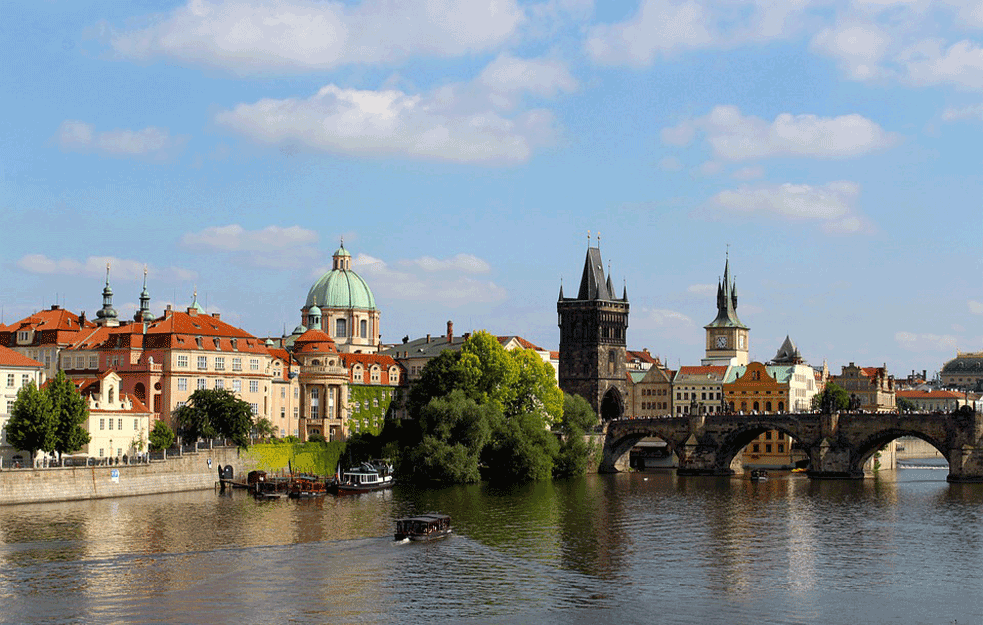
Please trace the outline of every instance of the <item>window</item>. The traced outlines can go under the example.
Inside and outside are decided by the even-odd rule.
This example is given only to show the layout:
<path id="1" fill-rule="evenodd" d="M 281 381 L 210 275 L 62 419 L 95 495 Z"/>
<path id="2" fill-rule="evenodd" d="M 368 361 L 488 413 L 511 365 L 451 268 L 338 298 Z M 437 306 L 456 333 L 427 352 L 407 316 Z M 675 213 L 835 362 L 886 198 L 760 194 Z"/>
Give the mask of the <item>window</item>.
<path id="1" fill-rule="evenodd" d="M 204 378 L 198 378 L 196 388 L 199 389 L 205 389 L 206 387 L 206 379 Z"/>
<path id="2" fill-rule="evenodd" d="M 336 319 L 335 332 L 335 336 L 342 338 L 346 336 L 347 328 L 346 319 L 340 318 Z"/>
<path id="3" fill-rule="evenodd" d="M 299 397 L 299 389 L 295 387 L 294 390 L 294 399 L 298 399 Z"/>
<path id="4" fill-rule="evenodd" d="M 765 446 L 765 449 L 766 453 L 772 453 L 772 445 L 771 443 L 767 443 Z"/>
<path id="5" fill-rule="evenodd" d="M 187 378 L 177 378 L 177 390 L 182 391 L 186 391 L 188 386 L 187 383 Z"/>
<path id="6" fill-rule="evenodd" d="M 286 389 L 285 388 L 281 388 L 281 399 L 285 399 L 286 393 Z"/>
<path id="7" fill-rule="evenodd" d="M 122 418 L 120 418 L 118 419 L 117 428 L 118 430 L 122 430 Z"/>
<path id="8" fill-rule="evenodd" d="M 249 383 L 249 392 L 254 393 L 258 392 L 259 390 L 258 385 L 258 381 L 256 380 L 250 380 Z"/>
<path id="9" fill-rule="evenodd" d="M 105 449 L 101 448 L 99 450 L 99 457 L 103 457 L 104 455 L 104 450 Z"/>
<path id="10" fill-rule="evenodd" d="M 258 371 L 259 369 L 259 359 L 253 358 L 251 359 L 250 360 L 250 370 L 253 371 Z"/>
<path id="11" fill-rule="evenodd" d="M 99 423 L 99 428 L 100 430 L 104 430 L 105 428 L 105 420 L 104 418 L 100 418 Z"/>
<path id="12" fill-rule="evenodd" d="M 218 338 L 213 338 L 213 345 L 216 350 L 220 349 L 221 348 L 220 343 L 220 339 Z"/>
<path id="13" fill-rule="evenodd" d="M 207 356 L 198 356 L 197 361 L 197 370 L 203 370 L 207 369 Z"/>
<path id="14" fill-rule="evenodd" d="M 83 356 L 78 356 L 76 359 L 76 368 L 80 369 L 84 369 L 85 367 L 85 357 Z"/>
<path id="15" fill-rule="evenodd" d="M 120 363 L 120 358 L 117 354 L 112 357 L 112 363 L 111 367 L 115 370 L 119 369 Z"/>
<path id="16" fill-rule="evenodd" d="M 234 379 L 232 382 L 232 389 L 235 393 L 239 393 L 241 392 L 242 382 L 240 379 Z"/>
<path id="17" fill-rule="evenodd" d="M 767 431 L 765 434 L 765 437 L 767 440 L 771 440 L 772 438 L 772 433 L 771 431 Z"/>
<path id="18" fill-rule="evenodd" d="M 214 362 L 215 369 L 221 371 L 225 370 L 225 357 L 215 357 Z"/>
<path id="19" fill-rule="evenodd" d="M 215 389 L 224 389 L 225 387 L 224 383 L 224 379 L 216 379 L 215 382 Z"/>
<path id="20" fill-rule="evenodd" d="M 299 418 L 299 407 L 294 407 L 293 412 L 293 417 L 295 420 Z"/>
<path id="21" fill-rule="evenodd" d="M 177 367 L 182 368 L 187 368 L 188 366 L 189 359 L 188 355 L 177 355 Z"/>
<path id="22" fill-rule="evenodd" d="M 367 320 L 361 320 L 360 325 L 360 336 L 364 338 L 368 337 L 367 324 Z"/>
<path id="23" fill-rule="evenodd" d="M 752 452 L 755 453 L 759 453 L 760 451 L 760 446 L 758 443 L 754 443 L 752 446 Z"/>
<path id="24" fill-rule="evenodd" d="M 93 369 L 97 369 L 98 367 L 98 356 L 94 355 L 90 355 L 92 356 L 89 356 L 89 361 L 88 368 Z"/>
<path id="25" fill-rule="evenodd" d="M 256 403 L 251 403 L 250 405 L 252 414 L 257 416 L 258 412 L 258 404 Z"/>
<path id="26" fill-rule="evenodd" d="M 281 407 L 280 417 L 281 419 L 285 419 L 286 412 L 285 407 Z"/>
<path id="27" fill-rule="evenodd" d="M 778 453 L 784 453 L 784 444 L 779 444 L 778 443 L 777 448 Z"/>
<path id="28" fill-rule="evenodd" d="M 109 419 L 108 420 L 108 428 L 110 431 L 113 430 L 113 419 L 111 418 Z"/>
<path id="29" fill-rule="evenodd" d="M 22 374 L 21 382 L 21 386 L 23 387 L 28 385 L 30 381 L 30 377 L 29 374 Z"/>
<path id="30" fill-rule="evenodd" d="M 241 357 L 233 357 L 231 365 L 233 371 L 242 371 L 242 361 Z"/>
<path id="31" fill-rule="evenodd" d="M 12 389 L 15 385 L 15 374 L 11 373 L 10 372 L 7 376 L 7 387 Z"/>
<path id="32" fill-rule="evenodd" d="M 138 424 L 139 420 L 138 419 L 134 419 L 133 425 L 133 429 L 135 432 L 138 428 Z"/>

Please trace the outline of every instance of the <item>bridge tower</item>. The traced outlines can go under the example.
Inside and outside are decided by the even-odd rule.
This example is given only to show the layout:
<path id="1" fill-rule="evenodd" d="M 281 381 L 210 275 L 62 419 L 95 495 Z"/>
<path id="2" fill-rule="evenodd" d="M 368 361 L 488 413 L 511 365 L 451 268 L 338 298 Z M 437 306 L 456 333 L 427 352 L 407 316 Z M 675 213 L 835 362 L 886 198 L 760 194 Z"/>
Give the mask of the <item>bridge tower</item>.
<path id="1" fill-rule="evenodd" d="M 621 298 L 616 297 L 610 273 L 605 277 L 599 245 L 600 235 L 594 248 L 589 238 L 586 258 L 578 294 L 576 298 L 565 298 L 561 284 L 557 307 L 560 332 L 559 353 L 559 386 L 563 391 L 584 397 L 604 421 L 623 416 L 629 396 L 626 362 L 626 331 L 628 324 L 629 307 L 626 285 Z"/>

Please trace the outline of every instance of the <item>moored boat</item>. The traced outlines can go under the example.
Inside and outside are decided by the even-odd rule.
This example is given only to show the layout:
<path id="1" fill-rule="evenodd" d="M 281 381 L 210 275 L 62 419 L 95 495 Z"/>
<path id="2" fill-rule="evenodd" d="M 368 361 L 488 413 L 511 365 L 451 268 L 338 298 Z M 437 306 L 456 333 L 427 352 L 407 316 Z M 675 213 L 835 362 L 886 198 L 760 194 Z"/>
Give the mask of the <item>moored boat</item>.
<path id="1" fill-rule="evenodd" d="M 393 475 L 391 466 L 383 462 L 366 462 L 356 468 L 347 470 L 341 473 L 341 477 L 337 485 L 337 494 L 353 494 L 386 489 L 393 487 Z"/>
<path id="2" fill-rule="evenodd" d="M 310 475 L 299 475 L 293 477 L 290 482 L 289 496 L 292 498 L 303 498 L 318 497 L 327 495 L 332 485 L 330 480 L 322 477 Z"/>
<path id="3" fill-rule="evenodd" d="M 413 541 L 431 541 L 446 537 L 452 532 L 451 525 L 451 516 L 444 514 L 430 513 L 396 520 L 395 540 L 400 541 L 406 539 Z"/>
<path id="4" fill-rule="evenodd" d="M 764 481 L 768 480 L 768 474 L 767 470 L 763 469 L 753 469 L 750 474 L 750 479 L 753 481 Z"/>

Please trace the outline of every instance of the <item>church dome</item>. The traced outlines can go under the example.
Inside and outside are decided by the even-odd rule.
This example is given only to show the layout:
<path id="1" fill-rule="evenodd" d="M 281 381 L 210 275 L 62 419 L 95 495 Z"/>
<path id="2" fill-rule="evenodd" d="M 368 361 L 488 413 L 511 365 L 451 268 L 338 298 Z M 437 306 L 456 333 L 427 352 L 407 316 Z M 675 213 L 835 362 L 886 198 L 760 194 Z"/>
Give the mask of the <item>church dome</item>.
<path id="1" fill-rule="evenodd" d="M 371 290 L 367 284 L 356 272 L 351 269 L 351 256 L 343 245 L 333 255 L 333 269 L 321 276 L 310 288 L 306 301 L 306 307 L 318 306 L 322 310 L 341 308 L 348 309 L 376 310 L 376 304 Z"/>
<path id="2" fill-rule="evenodd" d="M 942 373 L 952 374 L 957 373 L 983 373 L 983 352 L 958 354 L 956 358 L 949 361 L 942 367 Z"/>

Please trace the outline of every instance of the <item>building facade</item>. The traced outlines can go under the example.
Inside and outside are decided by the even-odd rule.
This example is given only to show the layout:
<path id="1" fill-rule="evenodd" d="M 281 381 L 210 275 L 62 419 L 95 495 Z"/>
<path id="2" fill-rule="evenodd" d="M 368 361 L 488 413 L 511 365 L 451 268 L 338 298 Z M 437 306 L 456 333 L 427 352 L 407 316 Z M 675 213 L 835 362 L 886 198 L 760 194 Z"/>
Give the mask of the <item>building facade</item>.
<path id="1" fill-rule="evenodd" d="M 46 368 L 42 362 L 29 358 L 21 353 L 6 347 L 0 346 L 0 467 L 7 467 L 14 466 L 16 456 L 22 461 L 28 461 L 29 452 L 21 452 L 10 445 L 6 438 L 6 426 L 11 414 L 12 409 L 20 389 L 33 383 L 38 389 L 43 385 L 46 379 Z"/>
<path id="2" fill-rule="evenodd" d="M 940 380 L 942 385 L 951 388 L 957 388 L 970 390 L 975 389 L 983 390 L 983 352 L 957 352 L 956 357 L 946 362 L 940 372 Z"/>
<path id="3" fill-rule="evenodd" d="M 889 376 L 886 367 L 859 367 L 852 362 L 842 367 L 840 376 L 831 376 L 830 380 L 845 390 L 850 395 L 852 408 L 868 412 L 893 412 L 897 411 L 896 400 L 896 391 L 893 377 Z"/>

